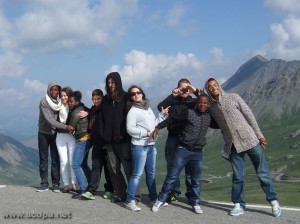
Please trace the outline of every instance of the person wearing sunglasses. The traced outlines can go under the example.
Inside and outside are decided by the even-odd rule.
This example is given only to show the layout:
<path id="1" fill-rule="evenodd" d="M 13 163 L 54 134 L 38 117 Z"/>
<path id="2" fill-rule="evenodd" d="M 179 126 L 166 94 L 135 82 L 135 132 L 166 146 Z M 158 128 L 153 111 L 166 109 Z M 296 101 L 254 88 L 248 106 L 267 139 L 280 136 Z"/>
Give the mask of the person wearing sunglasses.
<path id="1" fill-rule="evenodd" d="M 139 182 L 144 170 L 146 174 L 146 183 L 148 188 L 150 201 L 154 204 L 157 199 L 157 195 L 155 177 L 156 158 L 157 152 L 155 145 L 155 142 L 152 137 L 152 133 L 156 125 L 166 117 L 168 109 L 162 110 L 157 119 L 150 107 L 149 102 L 146 98 L 144 91 L 139 86 L 133 85 L 128 89 L 127 96 L 128 96 L 127 103 L 128 112 L 126 126 L 128 134 L 131 136 L 131 145 L 132 167 L 132 173 L 128 185 L 127 199 L 125 205 L 127 209 L 134 211 L 138 211 L 142 209 L 135 204 L 135 194 L 138 188 Z"/>

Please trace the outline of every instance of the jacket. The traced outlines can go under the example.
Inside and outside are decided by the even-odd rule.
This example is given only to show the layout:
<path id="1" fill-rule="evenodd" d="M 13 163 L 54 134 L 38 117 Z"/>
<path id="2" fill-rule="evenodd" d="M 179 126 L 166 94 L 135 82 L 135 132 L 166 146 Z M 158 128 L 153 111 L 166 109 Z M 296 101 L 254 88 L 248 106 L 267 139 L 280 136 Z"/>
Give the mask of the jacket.
<path id="1" fill-rule="evenodd" d="M 56 128 L 62 129 L 66 129 L 66 125 L 58 121 L 58 116 L 59 112 L 51 109 L 49 104 L 46 99 L 46 97 L 43 97 L 40 102 L 39 107 L 39 114 L 38 127 L 39 127 L 38 131 L 42 133 L 50 135 L 54 135 L 56 132 Z M 53 81 L 48 84 L 47 93 L 47 94 L 51 99 L 50 90 L 53 86 L 58 86 L 60 90 L 61 89 L 60 85 Z M 57 99 L 53 99 L 52 98 L 53 102 L 57 102 Z"/>
<path id="2" fill-rule="evenodd" d="M 73 133 L 76 140 L 77 140 L 88 134 L 88 126 L 89 122 L 87 117 L 81 118 L 80 118 L 78 114 L 79 112 L 84 110 L 85 108 L 84 104 L 82 103 L 80 103 L 71 110 L 70 110 L 68 118 L 67 123 L 68 124 L 74 127 L 74 133 Z"/>

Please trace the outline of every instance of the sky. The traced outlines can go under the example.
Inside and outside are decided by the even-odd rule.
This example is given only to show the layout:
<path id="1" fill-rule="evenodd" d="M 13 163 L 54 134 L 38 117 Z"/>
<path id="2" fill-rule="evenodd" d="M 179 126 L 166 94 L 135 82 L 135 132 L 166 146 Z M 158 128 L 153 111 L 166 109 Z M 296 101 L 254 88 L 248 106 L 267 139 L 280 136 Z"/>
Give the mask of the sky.
<path id="1" fill-rule="evenodd" d="M 133 84 L 141 86 L 150 100 L 159 97 L 166 97 L 176 86 L 179 79 L 188 78 L 195 87 L 203 88 L 204 82 L 210 77 L 214 77 L 222 83 L 232 76 L 242 64 L 258 54 L 268 59 L 298 60 L 300 53 L 300 0 L 225 0 L 95 0 L 0 0 L 0 98 L 1 102 L 0 119 L 0 128 L 8 126 L 7 122 L 17 116 L 30 117 L 37 120 L 39 100 L 46 94 L 47 84 L 53 80 L 59 82 L 62 87 L 69 86 L 82 92 L 84 104 L 91 106 L 91 91 L 96 88 L 104 90 L 105 78 L 109 72 L 118 71 L 121 75 L 125 91 Z"/>

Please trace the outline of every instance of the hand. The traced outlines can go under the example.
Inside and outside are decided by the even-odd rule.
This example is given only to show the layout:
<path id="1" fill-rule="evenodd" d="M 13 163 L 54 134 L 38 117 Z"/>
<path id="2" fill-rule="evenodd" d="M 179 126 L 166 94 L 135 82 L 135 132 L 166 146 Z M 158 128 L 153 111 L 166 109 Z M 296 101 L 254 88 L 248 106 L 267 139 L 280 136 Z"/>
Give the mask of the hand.
<path id="1" fill-rule="evenodd" d="M 161 111 L 164 115 L 168 114 L 170 106 L 169 106 L 165 108 L 164 109 L 162 105 L 161 110 Z"/>
<path id="2" fill-rule="evenodd" d="M 86 111 L 80 111 L 79 113 L 78 111 L 78 115 L 80 118 L 84 118 L 88 116 L 88 112 Z"/>
<path id="3" fill-rule="evenodd" d="M 173 88 L 172 94 L 174 97 L 178 96 L 182 93 L 181 92 L 179 88 L 175 88 L 174 90 Z"/>
<path id="4" fill-rule="evenodd" d="M 197 90 L 194 86 L 190 85 L 187 85 L 186 88 L 189 89 L 189 92 L 193 93 L 197 91 Z"/>
<path id="5" fill-rule="evenodd" d="M 260 144 L 265 150 L 267 142 L 265 138 L 263 137 L 259 139 Z"/>
<path id="6" fill-rule="evenodd" d="M 73 133 L 74 132 L 74 128 L 70 125 L 68 125 L 67 124 L 66 129 L 69 133 Z"/>
<path id="7" fill-rule="evenodd" d="M 159 134 L 159 129 L 157 128 L 156 127 L 152 133 L 152 136 L 153 140 L 156 140 Z"/>

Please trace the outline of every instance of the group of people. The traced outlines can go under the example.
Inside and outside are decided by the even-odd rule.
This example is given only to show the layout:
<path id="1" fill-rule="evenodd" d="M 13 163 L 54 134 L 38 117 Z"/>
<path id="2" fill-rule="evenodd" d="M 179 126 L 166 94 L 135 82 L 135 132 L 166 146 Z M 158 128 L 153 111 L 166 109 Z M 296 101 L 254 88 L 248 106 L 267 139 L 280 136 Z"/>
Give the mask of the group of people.
<path id="1" fill-rule="evenodd" d="M 41 186 L 36 190 L 40 193 L 49 189 L 48 174 L 48 153 L 50 148 L 51 164 L 51 177 L 54 192 L 60 192 L 60 171 L 64 186 L 62 193 L 72 191 L 76 193 L 71 198 L 94 200 L 100 183 L 102 168 L 105 175 L 105 189 L 104 198 L 109 198 L 113 203 L 123 202 L 126 208 L 136 212 L 142 209 L 137 205 L 141 200 L 141 194 L 139 188 L 139 182 L 144 170 L 146 175 L 146 183 L 153 212 L 157 212 L 169 203 L 177 202 L 181 193 L 179 177 L 181 171 L 185 169 L 186 196 L 193 210 L 197 215 L 203 213 L 200 205 L 202 162 L 202 151 L 206 143 L 206 134 L 209 128 L 220 129 L 225 143 L 221 155 L 231 164 L 233 173 L 231 199 L 234 204 L 233 209 L 229 211 L 229 215 L 236 216 L 243 214 L 246 204 L 244 196 L 245 190 L 245 166 L 244 155 L 248 155 L 254 167 L 262 188 L 266 195 L 266 199 L 271 205 L 273 216 L 278 217 L 282 214 L 263 150 L 267 142 L 261 131 L 251 110 L 238 94 L 224 92 L 216 80 L 212 78 L 208 79 L 205 85 L 207 94 L 191 85 L 188 79 L 180 79 L 177 86 L 157 107 L 160 112 L 156 117 L 142 88 L 133 84 L 126 93 L 123 88 L 121 77 L 118 72 L 111 72 L 106 76 L 105 94 L 99 89 L 95 89 L 92 93 L 93 107 L 87 108 L 81 101 L 82 96 L 80 91 L 72 91 L 70 87 L 61 88 L 59 84 L 54 82 L 49 83 L 47 93 L 40 103 L 40 108 L 38 142 L 39 148 Z M 157 193 L 155 177 L 156 159 L 157 152 L 155 142 L 159 134 L 159 129 L 168 128 L 168 134 L 165 147 L 165 154 L 167 174 L 160 192 Z M 92 171 L 88 165 L 88 154 L 92 147 Z M 69 176 L 68 165 L 71 171 Z M 126 177 L 123 176 L 122 167 Z"/>

